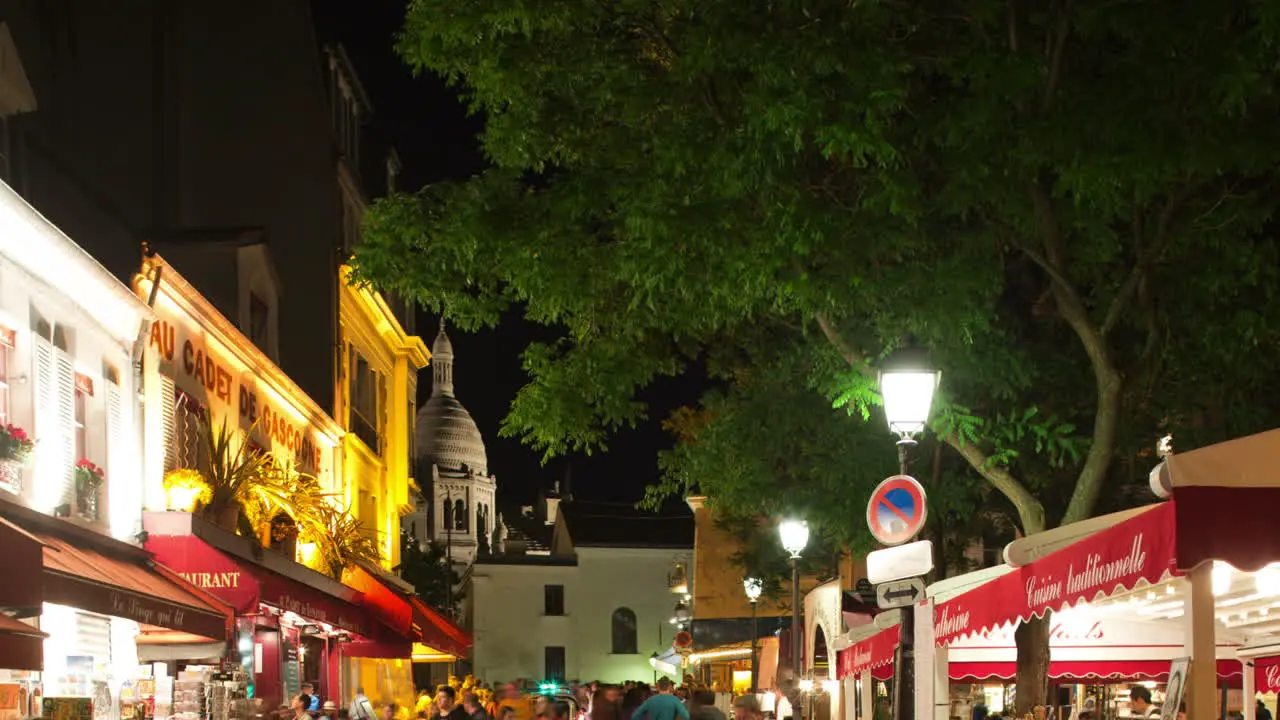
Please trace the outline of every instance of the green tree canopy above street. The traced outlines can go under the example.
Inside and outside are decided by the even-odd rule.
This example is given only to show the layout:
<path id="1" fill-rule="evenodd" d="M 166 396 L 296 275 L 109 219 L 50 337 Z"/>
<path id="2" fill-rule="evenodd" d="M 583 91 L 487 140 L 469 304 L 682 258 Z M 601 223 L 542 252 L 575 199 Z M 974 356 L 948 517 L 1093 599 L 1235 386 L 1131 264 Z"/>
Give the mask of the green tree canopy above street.
<path id="1" fill-rule="evenodd" d="M 380 201 L 371 211 L 357 259 L 359 277 L 409 295 L 467 328 L 491 325 L 514 304 L 561 339 L 528 347 L 523 360 L 531 380 L 514 401 L 503 430 L 548 455 L 601 449 L 616 430 L 646 417 L 637 393 L 656 379 L 704 362 L 718 381 L 698 431 L 663 462 L 668 488 L 694 485 L 727 503 L 777 510 L 793 499 L 852 523 L 871 483 L 893 466 L 891 440 L 876 419 L 873 439 L 857 433 L 876 404 L 874 363 L 907 339 L 928 349 L 945 374 L 932 431 L 975 480 L 969 502 L 992 488 L 1010 502 L 1025 533 L 1090 516 L 1125 480 L 1145 476 L 1157 435 L 1172 431 L 1183 448 L 1275 425 L 1268 380 L 1277 345 L 1277 246 L 1268 229 L 1278 198 L 1277 10 L 1261 2 L 773 2 L 646 0 L 546 2 L 414 0 L 398 48 L 410 65 L 454 81 L 485 121 L 483 146 L 492 166 L 482 176 Z"/>

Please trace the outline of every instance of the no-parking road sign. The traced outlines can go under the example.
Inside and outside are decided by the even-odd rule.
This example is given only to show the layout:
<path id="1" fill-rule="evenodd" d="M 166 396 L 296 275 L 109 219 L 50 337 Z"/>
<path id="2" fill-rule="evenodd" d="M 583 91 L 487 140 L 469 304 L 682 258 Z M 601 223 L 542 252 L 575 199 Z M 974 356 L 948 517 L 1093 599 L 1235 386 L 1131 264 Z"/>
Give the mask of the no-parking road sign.
<path id="1" fill-rule="evenodd" d="M 923 527 L 927 518 L 926 496 L 923 487 L 912 477 L 905 475 L 895 475 L 883 481 L 871 495 L 867 510 L 867 522 L 873 536 L 881 543 L 891 546 L 905 543 L 917 535 Z"/>

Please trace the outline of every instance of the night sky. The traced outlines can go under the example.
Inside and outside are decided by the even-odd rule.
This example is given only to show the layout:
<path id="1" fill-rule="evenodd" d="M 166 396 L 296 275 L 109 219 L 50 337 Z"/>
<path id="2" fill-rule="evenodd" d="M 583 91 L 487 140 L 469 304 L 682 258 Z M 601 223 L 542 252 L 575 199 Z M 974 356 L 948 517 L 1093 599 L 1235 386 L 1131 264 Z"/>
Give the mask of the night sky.
<path id="1" fill-rule="evenodd" d="M 520 351 L 544 332 L 523 322 L 518 313 L 512 313 L 495 330 L 472 334 L 450 331 L 455 350 L 455 392 L 477 423 L 486 442 L 490 470 L 498 476 L 499 505 L 531 503 L 541 490 L 571 474 L 575 499 L 630 502 L 641 499 L 645 486 L 657 478 L 657 452 L 671 446 L 671 439 L 658 425 L 672 408 L 695 402 L 701 390 L 701 377 L 679 378 L 657 383 L 644 398 L 650 403 L 650 421 L 635 430 L 620 433 L 611 441 L 609 453 L 560 459 L 542 467 L 539 455 L 512 439 L 498 438 L 498 428 L 519 388 L 528 381 L 520 366 Z M 393 52 L 394 34 L 400 29 L 404 0 L 314 0 L 313 5 L 322 41 L 338 41 L 344 46 L 374 106 L 374 115 L 367 131 L 396 148 L 404 166 L 399 182 L 401 191 L 446 179 L 464 179 L 482 170 L 485 164 L 477 138 L 483 124 L 477 118 L 469 118 L 456 92 L 435 76 L 415 77 Z M 438 318 L 419 314 L 417 331 L 429 345 L 435 337 Z M 420 401 L 430 393 L 429 370 L 420 377 Z"/>

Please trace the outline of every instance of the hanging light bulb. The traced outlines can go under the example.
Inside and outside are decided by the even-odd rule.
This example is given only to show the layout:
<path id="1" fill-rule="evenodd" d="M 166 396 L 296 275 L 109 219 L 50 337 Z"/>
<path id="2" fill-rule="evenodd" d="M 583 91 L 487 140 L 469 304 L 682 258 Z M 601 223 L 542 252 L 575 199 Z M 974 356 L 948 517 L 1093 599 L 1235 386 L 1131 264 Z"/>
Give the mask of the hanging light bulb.
<path id="1" fill-rule="evenodd" d="M 1280 563 L 1272 563 L 1264 567 L 1254 574 L 1254 579 L 1257 593 L 1266 596 L 1275 596 L 1280 595 Z"/>
<path id="2" fill-rule="evenodd" d="M 1233 573 L 1232 567 L 1225 562 L 1215 561 L 1211 571 L 1211 582 L 1212 592 L 1215 597 L 1220 597 L 1229 593 L 1232 587 Z"/>

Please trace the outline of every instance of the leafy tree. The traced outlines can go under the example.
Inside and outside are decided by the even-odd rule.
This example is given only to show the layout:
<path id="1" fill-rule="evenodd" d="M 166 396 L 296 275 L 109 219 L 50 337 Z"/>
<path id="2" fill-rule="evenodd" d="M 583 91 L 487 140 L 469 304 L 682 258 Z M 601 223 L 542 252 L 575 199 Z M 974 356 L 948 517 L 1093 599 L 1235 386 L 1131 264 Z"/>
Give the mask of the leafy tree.
<path id="1" fill-rule="evenodd" d="M 502 430 L 549 455 L 603 449 L 613 431 L 646 417 L 637 393 L 656 378 L 705 362 L 719 385 L 705 400 L 708 422 L 664 463 L 666 489 L 699 484 L 725 505 L 807 506 L 835 536 L 856 528 L 867 485 L 893 461 L 881 430 L 858 432 L 875 408 L 874 366 L 883 354 L 909 340 L 928 348 L 945 373 L 932 433 L 948 450 L 940 469 L 963 460 L 962 503 L 993 489 L 1027 534 L 1132 501 L 1121 488 L 1145 474 L 1155 436 L 1172 430 L 1183 447 L 1265 428 L 1277 420 L 1267 390 L 1276 335 L 1277 246 L 1265 229 L 1276 205 L 1278 15 L 1261 2 L 941 2 L 646 0 L 539 2 L 414 0 L 398 48 L 410 65 L 455 81 L 486 121 L 483 142 L 492 167 L 479 177 L 381 201 L 366 220 L 367 240 L 357 253 L 359 277 L 408 294 L 467 328 L 493 324 L 513 304 L 562 338 L 529 346 L 523 360 L 532 381 L 518 394 Z M 1048 622 L 1020 626 L 1018 713 L 1044 701 Z M 724 478 L 709 475 L 727 456 L 744 466 Z"/>
<path id="2" fill-rule="evenodd" d="M 420 599 L 430 607 L 450 617 L 456 617 L 457 599 L 450 590 L 449 583 L 456 585 L 459 579 L 456 573 L 448 568 L 445 545 L 431 540 L 423 547 L 408 531 L 401 531 L 401 564 L 398 569 L 403 579 L 414 587 Z"/>

